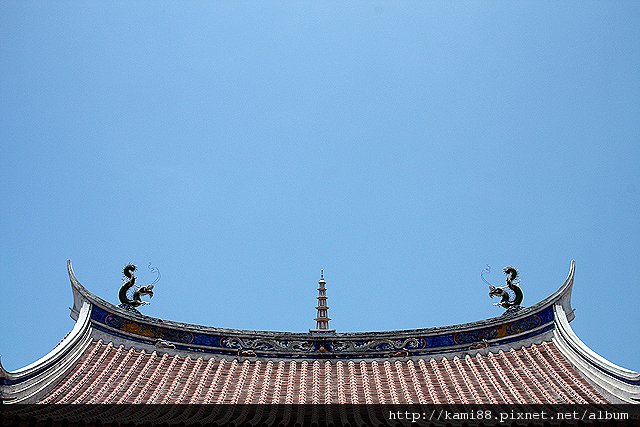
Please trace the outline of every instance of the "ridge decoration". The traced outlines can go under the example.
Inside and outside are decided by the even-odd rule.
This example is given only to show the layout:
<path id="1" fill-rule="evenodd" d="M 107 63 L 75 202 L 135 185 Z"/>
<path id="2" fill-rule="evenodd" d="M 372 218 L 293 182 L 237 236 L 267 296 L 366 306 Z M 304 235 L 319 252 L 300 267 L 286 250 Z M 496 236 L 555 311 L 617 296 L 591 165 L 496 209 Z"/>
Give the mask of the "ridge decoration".
<path id="1" fill-rule="evenodd" d="M 119 299 L 121 303 L 118 307 L 139 313 L 136 307 L 149 304 L 151 303 L 147 301 L 143 301 L 141 297 L 144 295 L 151 297 L 155 294 L 153 292 L 154 284 L 150 284 L 145 286 L 135 285 L 136 279 L 134 273 L 137 269 L 136 265 L 132 264 L 128 264 L 123 269 L 123 273 L 125 277 L 121 278 L 124 282 L 119 291 Z M 129 297 L 129 291 L 135 286 L 135 289 L 132 294 L 132 298 Z"/>
<path id="2" fill-rule="evenodd" d="M 503 269 L 503 271 L 506 275 L 506 285 L 502 287 L 496 287 L 485 280 L 483 275 L 481 274 L 482 279 L 489 284 L 489 295 L 491 298 L 495 297 L 499 297 L 502 299 L 497 303 L 493 304 L 507 309 L 503 315 L 510 315 L 522 309 L 521 304 L 523 300 L 523 293 L 519 285 L 518 270 L 513 266 L 508 266 Z M 490 271 L 490 267 L 489 267 L 482 272 Z"/>

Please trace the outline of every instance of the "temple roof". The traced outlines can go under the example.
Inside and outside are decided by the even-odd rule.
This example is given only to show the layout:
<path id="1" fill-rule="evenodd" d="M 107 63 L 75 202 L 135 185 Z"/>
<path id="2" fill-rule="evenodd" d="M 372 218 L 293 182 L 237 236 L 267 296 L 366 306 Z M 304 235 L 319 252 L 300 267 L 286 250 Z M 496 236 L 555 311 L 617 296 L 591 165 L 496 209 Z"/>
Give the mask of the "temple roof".
<path id="1" fill-rule="evenodd" d="M 8 402 L 93 403 L 455 403 L 571 403 L 640 402 L 640 374 L 614 365 L 593 352 L 574 334 L 569 324 L 575 316 L 570 302 L 576 264 L 572 262 L 567 278 L 557 291 L 539 303 L 511 314 L 469 323 L 441 327 L 394 331 L 349 333 L 328 331 L 301 333 L 226 329 L 157 319 L 117 307 L 90 293 L 77 279 L 69 261 L 68 268 L 74 300 L 71 316 L 77 321 L 74 328 L 52 352 L 33 364 L 10 373 L 0 367 L 1 397 Z"/>
<path id="2" fill-rule="evenodd" d="M 386 404 L 409 403 L 547 403 L 603 403 L 607 400 L 571 367 L 568 361 L 552 343 L 545 342 L 514 350 L 437 360 L 433 358 L 335 361 L 324 360 L 222 359 L 152 353 L 98 340 L 92 342 L 78 362 L 79 367 L 71 372 L 43 399 L 43 403 L 165 403 L 374 403 Z"/>

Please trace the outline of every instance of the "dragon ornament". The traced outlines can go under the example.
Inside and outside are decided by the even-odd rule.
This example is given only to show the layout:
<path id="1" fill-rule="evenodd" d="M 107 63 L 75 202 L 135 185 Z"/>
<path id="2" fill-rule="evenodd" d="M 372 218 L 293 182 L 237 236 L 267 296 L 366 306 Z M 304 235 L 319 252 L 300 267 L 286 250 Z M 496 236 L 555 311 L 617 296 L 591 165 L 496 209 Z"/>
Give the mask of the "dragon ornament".
<path id="1" fill-rule="evenodd" d="M 502 287 L 497 287 L 491 284 L 485 279 L 483 274 L 481 274 L 482 279 L 489 285 L 489 295 L 491 298 L 496 297 L 500 297 L 500 301 L 494 305 L 503 307 L 506 311 L 502 315 L 508 315 L 516 312 L 522 309 L 521 304 L 523 300 L 523 293 L 519 285 L 519 281 L 518 272 L 516 268 L 512 266 L 508 266 L 503 269 L 503 271 L 506 275 L 506 285 Z M 489 266 L 488 266 L 482 273 L 491 271 Z"/>
<path id="2" fill-rule="evenodd" d="M 124 278 L 122 279 L 124 282 L 119 291 L 119 299 L 121 303 L 118 307 L 126 309 L 131 311 L 138 312 L 137 307 L 144 305 L 150 304 L 150 302 L 142 300 L 142 296 L 146 296 L 153 297 L 154 293 L 153 292 L 154 284 L 150 284 L 145 286 L 135 285 L 136 281 L 136 277 L 134 273 L 137 269 L 136 265 L 132 264 L 128 264 L 123 269 Z M 128 296 L 132 288 L 134 289 L 131 297 Z"/>

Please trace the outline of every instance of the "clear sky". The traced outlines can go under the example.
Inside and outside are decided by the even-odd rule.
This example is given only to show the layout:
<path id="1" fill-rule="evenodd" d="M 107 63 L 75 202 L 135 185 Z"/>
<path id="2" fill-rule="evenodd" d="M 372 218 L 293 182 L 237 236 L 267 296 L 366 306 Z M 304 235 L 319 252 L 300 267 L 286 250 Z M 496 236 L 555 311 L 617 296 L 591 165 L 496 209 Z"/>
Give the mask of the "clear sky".
<path id="1" fill-rule="evenodd" d="M 71 258 L 80 281 L 92 292 L 116 304 L 124 264 L 138 263 L 140 284 L 155 279 L 146 267 L 150 261 L 162 271 L 151 306 L 142 308 L 149 316 L 221 327 L 297 331 L 313 329 L 319 270 L 325 268 L 332 326 L 339 331 L 387 330 L 436 326 L 473 321 L 499 315 L 503 310 L 493 306 L 479 272 L 490 263 L 492 281 L 503 284 L 502 267 L 511 263 L 520 269 L 527 306 L 544 299 L 563 283 L 573 258 L 577 263 L 573 300 L 577 315 L 572 325 L 580 338 L 598 353 L 624 367 L 640 370 L 640 282 L 640 1 L 345 2 L 143 1 L 36 2 L 0 1 L 0 275 L 2 295 L 0 350 L 5 368 L 18 369 L 50 351 L 73 326 L 68 307 L 73 304 L 65 264 Z"/>

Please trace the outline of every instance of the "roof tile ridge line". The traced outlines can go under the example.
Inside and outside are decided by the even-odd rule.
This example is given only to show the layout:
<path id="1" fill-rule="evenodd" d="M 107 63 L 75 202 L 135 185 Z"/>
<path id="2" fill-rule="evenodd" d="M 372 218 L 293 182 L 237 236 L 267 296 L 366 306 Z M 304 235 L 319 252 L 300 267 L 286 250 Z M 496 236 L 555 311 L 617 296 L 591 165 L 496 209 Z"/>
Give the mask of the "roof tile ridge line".
<path id="1" fill-rule="evenodd" d="M 347 402 L 345 390 L 343 362 L 339 359 L 336 363 L 336 379 L 338 387 L 337 391 L 338 399 L 337 403 L 342 404 L 346 404 Z"/>
<path id="2" fill-rule="evenodd" d="M 199 424 L 204 425 L 211 423 L 218 417 L 218 413 L 221 405 L 214 405 L 212 410 L 208 410 L 207 405 L 211 403 L 214 397 L 217 386 L 227 361 L 224 359 L 220 359 L 217 368 L 209 385 L 209 389 L 206 394 L 203 401 L 204 405 L 199 405 L 198 412 L 189 419 L 193 420 L 197 419 Z M 202 416 L 198 415 L 203 412 Z M 237 359 L 233 361 L 237 361 Z"/>
<path id="3" fill-rule="evenodd" d="M 338 385 L 338 415 L 337 419 L 339 420 L 342 425 L 347 425 L 346 414 L 344 408 L 347 402 L 345 390 L 345 382 L 344 363 L 339 359 L 336 363 L 336 378 Z"/>
<path id="4" fill-rule="evenodd" d="M 414 362 L 411 358 L 407 361 L 407 365 L 412 382 L 416 396 L 418 399 L 418 404 L 422 405 L 427 404 L 427 402 L 424 396 L 420 382 Z"/>
<path id="5" fill-rule="evenodd" d="M 74 370 L 72 375 L 66 379 L 63 385 L 56 388 L 50 395 L 43 399 L 41 403 L 51 403 L 61 394 L 68 388 L 70 387 L 74 379 L 80 375 L 80 372 L 84 371 L 89 362 L 94 356 L 101 344 L 103 340 L 98 340 L 94 345 L 89 354 L 83 362 L 79 368 Z"/>
<path id="6" fill-rule="evenodd" d="M 225 359 L 221 359 L 218 364 L 218 366 L 216 370 L 209 386 L 209 389 L 205 395 L 203 403 L 207 404 L 211 403 L 215 393 L 215 390 L 217 386 L 227 361 Z"/>
<path id="7" fill-rule="evenodd" d="M 399 404 L 400 402 L 394 380 L 393 374 L 391 370 L 391 364 L 388 360 L 383 362 L 384 371 L 386 376 L 392 403 L 395 404 Z"/>
<path id="8" fill-rule="evenodd" d="M 77 383 L 60 399 L 58 403 L 65 403 L 72 398 L 74 393 L 80 389 L 87 381 L 92 375 L 111 351 L 113 347 L 113 343 L 109 342 L 104 348 L 97 360 L 85 375 L 83 375 Z"/>
<path id="9" fill-rule="evenodd" d="M 350 384 L 351 404 L 356 405 L 360 403 L 360 399 L 358 389 L 358 385 L 356 365 L 355 361 L 350 360 L 347 364 L 349 374 Z M 357 425 L 366 425 L 367 423 L 363 420 L 361 416 L 360 411 L 356 411 L 353 415 L 355 417 Z"/>
<path id="10" fill-rule="evenodd" d="M 438 362 L 433 358 L 429 359 L 429 363 L 435 375 L 437 381 L 443 393 L 448 404 L 454 404 L 455 401 L 449 390 L 442 374 L 438 366 Z"/>
<path id="11" fill-rule="evenodd" d="M 289 362 L 289 372 L 287 378 L 287 384 L 285 400 L 285 404 L 284 414 L 282 414 L 282 422 L 286 425 L 290 425 L 291 409 L 293 402 L 294 404 L 295 380 L 296 380 L 297 364 L 295 360 Z"/>
<path id="12" fill-rule="evenodd" d="M 597 366 L 603 371 L 612 373 L 632 381 L 640 381 L 640 373 L 620 366 L 603 357 L 594 351 L 581 340 L 573 330 L 569 322 L 567 314 L 563 306 L 556 304 L 554 307 L 554 320 L 556 325 L 557 337 L 568 343 L 577 354 L 591 362 Z"/>
<path id="13" fill-rule="evenodd" d="M 165 404 L 170 403 L 171 395 L 174 394 L 177 387 L 185 372 L 186 372 L 187 366 L 191 364 L 192 359 L 188 356 L 183 359 L 182 363 L 178 372 L 174 378 L 171 382 L 167 391 L 160 404 Z"/>
<path id="14" fill-rule="evenodd" d="M 528 396 L 527 398 L 533 398 L 535 404 L 543 404 L 542 400 L 533 391 L 522 377 L 515 366 L 511 362 L 507 357 L 505 352 L 501 349 L 498 353 L 499 358 L 503 361 L 504 365 L 512 372 L 519 384 L 521 384 Z M 522 403 L 528 403 L 528 399 L 527 401 Z"/>
<path id="15" fill-rule="evenodd" d="M 332 400 L 332 365 L 330 361 L 326 361 L 324 364 L 325 391 L 324 398 L 324 403 L 329 404 L 333 403 Z"/>
<path id="16" fill-rule="evenodd" d="M 263 380 L 261 384 L 262 388 L 258 397 L 258 409 L 254 413 L 253 418 L 244 424 L 255 425 L 261 419 L 264 405 L 264 400 L 266 397 L 269 386 L 269 377 L 271 374 L 271 370 L 273 366 L 273 362 L 269 360 L 265 365 L 265 370 L 262 376 Z M 252 374 L 257 378 L 256 383 L 260 378 L 260 372 L 262 364 L 259 360 L 257 360 Z M 255 390 L 253 390 L 250 400 L 248 394 L 245 403 L 252 403 L 253 399 L 253 395 L 255 395 Z"/>
<path id="17" fill-rule="evenodd" d="M 370 364 L 361 359 L 359 364 L 362 377 L 362 384 L 366 407 L 369 418 L 369 422 L 363 424 L 378 425 L 383 425 L 377 418 L 374 410 L 373 403 L 373 397 L 370 386 L 369 381 L 369 376 L 367 366 Z"/>
<path id="18" fill-rule="evenodd" d="M 378 398 L 378 404 L 387 404 L 386 399 L 382 385 L 382 381 L 378 363 L 375 359 L 371 364 L 374 381 L 376 391 Z"/>
<path id="19" fill-rule="evenodd" d="M 131 376 L 145 357 L 146 353 L 144 350 L 141 350 L 133 364 L 125 373 L 123 378 L 118 382 L 109 395 L 105 398 L 104 403 L 112 403 L 113 400 L 118 394 Z M 133 383 L 130 387 L 130 390 L 133 390 L 146 372 L 151 363 L 154 359 L 156 355 L 155 352 L 150 354 L 148 359 L 140 374 L 136 378 Z M 125 397 L 127 394 L 125 392 Z"/>
<path id="20" fill-rule="evenodd" d="M 233 422 L 234 424 L 239 425 L 251 424 L 247 419 L 250 414 L 255 414 L 256 411 L 251 411 L 251 401 L 254 393 L 255 385 L 258 379 L 259 371 L 261 366 L 260 361 L 255 361 L 253 364 L 253 370 L 251 375 L 251 379 L 248 387 L 244 395 L 243 408 L 240 414 L 236 418 Z"/>
<path id="21" fill-rule="evenodd" d="M 320 381 L 319 377 L 320 365 L 320 360 L 314 360 L 312 367 L 312 397 L 311 395 L 312 404 L 316 405 L 320 403 Z"/>
<path id="22" fill-rule="evenodd" d="M 524 355 L 523 347 L 517 351 L 512 348 L 507 355 L 505 351 L 505 356 L 518 370 L 518 366 L 526 377 L 530 379 L 532 384 L 544 395 L 547 400 L 547 403 L 558 403 L 556 398 L 551 394 L 535 374 L 536 371 L 527 366 L 528 359 Z"/>
<path id="23" fill-rule="evenodd" d="M 422 374 L 425 379 L 427 386 L 427 391 L 429 398 L 433 404 L 440 404 L 440 400 L 436 392 L 432 381 L 431 376 L 428 371 L 426 363 L 424 358 L 420 358 L 418 361 L 418 365 Z"/>
<path id="24" fill-rule="evenodd" d="M 274 386 L 272 400 L 271 404 L 278 404 L 280 400 L 280 394 L 282 386 L 282 376 L 284 372 L 284 368 L 285 362 L 283 361 L 278 361 L 278 367 L 276 371 L 276 375 L 274 379 Z"/>
<path id="25" fill-rule="evenodd" d="M 100 384 L 100 380 L 95 380 L 88 386 L 83 395 L 91 393 L 91 399 L 83 404 L 75 404 L 82 403 L 83 397 L 75 399 L 71 404 L 72 409 L 66 410 L 65 417 L 71 422 L 77 422 L 81 420 L 86 419 L 89 414 L 95 415 L 99 415 L 103 423 L 108 414 L 114 410 L 110 409 L 105 410 L 100 408 L 101 405 L 95 405 L 86 407 L 87 404 L 91 404 L 93 399 L 100 403 L 98 399 L 112 383 L 110 378 L 114 378 L 114 374 L 119 374 L 132 353 L 136 350 L 132 347 L 115 369 L 115 373 L 108 368 L 103 368 L 98 377 L 102 376 L 109 371 L 109 378 L 103 381 L 104 383 L 98 392 L 92 391 Z M 110 366 L 117 362 L 125 347 L 121 344 L 109 363 Z"/>
<path id="26" fill-rule="evenodd" d="M 102 367 L 101 371 L 97 377 L 90 383 L 83 393 L 72 402 L 70 403 L 81 403 L 83 399 L 91 393 L 96 398 L 97 393 L 93 394 L 93 392 L 107 374 L 111 372 L 112 369 L 116 367 L 116 363 L 120 364 L 118 362 L 120 354 L 122 354 L 124 347 L 123 345 L 119 345 L 115 353 L 111 358 L 108 363 L 106 367 Z M 113 343 L 110 343 L 113 349 Z"/>
<path id="27" fill-rule="evenodd" d="M 298 403 L 299 405 L 307 403 L 308 383 L 307 385 L 308 379 L 309 363 L 306 359 L 301 362 L 300 367 L 299 389 L 298 396 Z M 305 411 L 296 411 L 297 416 L 296 418 L 295 425 L 305 425 Z"/>
<path id="28" fill-rule="evenodd" d="M 239 414 L 236 410 L 227 411 L 236 417 L 227 423 L 232 426 L 244 426 L 249 424 L 247 418 L 251 415 L 253 415 L 255 411 L 253 411 L 254 407 L 250 405 L 241 405 L 241 410 Z"/>
<path id="29" fill-rule="evenodd" d="M 249 370 L 251 364 L 249 360 L 244 360 L 242 364 L 242 369 L 240 373 L 240 377 L 234 381 L 237 383 L 230 402 L 232 404 L 237 404 L 239 400 L 244 387 Z"/>
<path id="30" fill-rule="evenodd" d="M 175 369 L 175 366 L 180 358 L 177 354 L 172 358 L 172 360 L 167 370 L 156 387 L 152 392 L 150 396 L 151 400 L 149 403 L 156 404 L 151 407 L 151 410 L 139 415 L 133 415 L 123 421 L 129 422 L 135 420 L 136 423 L 140 424 L 146 421 L 147 423 L 159 416 L 162 406 L 157 404 L 157 400 L 160 398 L 162 390 L 165 388 L 167 383 L 169 374 Z M 170 392 L 171 384 L 169 388 L 165 396 Z"/>
<path id="31" fill-rule="evenodd" d="M 273 367 L 273 360 L 269 360 L 266 362 L 262 385 L 258 401 L 258 405 L 262 405 L 266 404 L 267 395 L 268 391 L 271 381 L 271 375 Z M 259 409 L 259 412 L 262 413 L 262 409 Z"/>
<path id="32" fill-rule="evenodd" d="M 349 375 L 350 400 L 350 403 L 356 405 L 359 403 L 357 380 L 355 367 L 355 363 L 352 359 L 347 362 L 347 367 Z"/>
<path id="33" fill-rule="evenodd" d="M 204 387 L 204 384 L 207 378 L 215 360 L 214 358 L 210 358 L 207 362 L 204 370 L 200 376 L 200 379 L 188 403 L 191 404 L 196 403 Z"/>
<path id="34" fill-rule="evenodd" d="M 318 424 L 318 407 L 320 403 L 320 395 L 321 384 L 320 377 L 320 360 L 314 360 L 312 364 L 312 371 L 311 375 L 312 381 L 311 380 L 312 385 L 311 400 L 312 407 L 311 420 L 311 424 Z"/>
<path id="35" fill-rule="evenodd" d="M 259 376 L 262 364 L 260 360 L 255 360 L 254 367 L 249 385 L 246 392 L 245 397 L 244 404 L 251 404 L 255 393 L 255 388 L 259 379 Z"/>
<path id="36" fill-rule="evenodd" d="M 151 386 L 155 379 L 159 374 L 161 368 L 169 357 L 170 356 L 166 353 L 162 355 L 157 366 L 155 366 L 151 374 L 151 376 L 141 390 L 134 400 L 133 404 L 141 403 L 144 396 L 147 392 Z M 127 393 L 131 394 L 133 393 L 133 389 L 130 388 Z M 121 403 L 122 399 L 117 403 Z M 141 377 L 138 378 L 141 379 Z"/>
<path id="37" fill-rule="evenodd" d="M 462 378 L 463 382 L 467 387 L 469 389 L 470 393 L 473 396 L 474 402 L 472 402 L 477 404 L 482 403 L 481 397 L 477 389 L 471 380 L 470 376 L 467 373 L 459 357 L 455 356 L 453 359 L 453 363 Z"/>
<path id="38" fill-rule="evenodd" d="M 233 395 L 230 400 L 229 404 L 236 405 L 244 386 L 251 362 L 248 360 L 244 360 L 242 363 L 242 369 L 240 373 L 240 378 L 233 379 L 237 382 Z M 235 411 L 227 411 L 223 417 L 216 421 L 217 424 L 222 425 L 226 425 L 230 424 L 235 425 L 242 425 L 241 421 L 245 411 L 246 411 L 246 407 L 243 412 L 236 415 Z M 235 414 L 236 418 L 231 423 L 231 420 Z"/>
<path id="39" fill-rule="evenodd" d="M 295 360 L 289 362 L 289 372 L 287 378 L 287 382 L 285 398 L 285 404 L 289 405 L 293 404 L 294 400 L 294 391 L 295 383 L 297 368 L 297 364 Z"/>
<path id="40" fill-rule="evenodd" d="M 91 398 L 87 403 L 91 404 L 99 402 L 101 398 L 107 390 L 113 383 L 116 377 L 121 375 L 121 373 L 128 362 L 135 352 L 135 348 L 131 347 L 125 356 L 120 362 L 116 368 L 111 372 L 107 380 L 103 384 L 100 388 Z"/>
<path id="41" fill-rule="evenodd" d="M 171 358 L 171 362 L 158 383 L 154 388 L 149 398 L 151 400 L 148 402 L 153 404 L 157 402 L 160 397 L 161 393 L 167 382 L 171 373 L 178 361 L 180 357 L 176 354 Z"/>
<path id="42" fill-rule="evenodd" d="M 233 359 L 231 363 L 230 367 L 217 399 L 216 400 L 216 404 L 219 405 L 223 403 L 229 388 L 231 379 L 232 379 L 239 362 L 238 363 L 238 359 Z"/>
<path id="43" fill-rule="evenodd" d="M 507 387 L 508 390 L 512 393 L 516 400 L 515 404 L 525 404 L 529 403 L 517 387 L 511 380 L 508 375 L 505 375 L 505 372 L 498 362 L 498 359 L 493 352 L 489 352 L 487 356 L 490 362 L 501 379 Z"/>
<path id="44" fill-rule="evenodd" d="M 489 404 L 498 404 L 498 402 L 493 395 L 486 382 L 482 377 L 482 375 L 478 369 L 475 365 L 474 357 L 473 359 L 468 353 L 465 357 L 465 362 L 470 369 L 473 375 L 476 379 L 487 399 Z M 488 403 L 481 400 L 477 403 Z M 492 384 L 495 390 L 498 389 Z"/>
<path id="45" fill-rule="evenodd" d="M 445 370 L 451 379 L 451 381 L 459 397 L 462 402 L 462 404 L 466 405 L 471 403 L 465 395 L 464 391 L 454 372 L 448 359 L 445 356 L 442 360 L 442 365 L 444 366 Z"/>
<path id="46" fill-rule="evenodd" d="M 298 404 L 306 404 L 307 395 L 306 397 L 307 390 L 307 376 L 308 378 L 307 372 L 309 363 L 306 359 L 302 361 L 300 369 L 300 379 L 298 399 Z"/>
<path id="47" fill-rule="evenodd" d="M 486 374 L 489 381 L 493 387 L 498 393 L 498 395 L 502 397 L 506 404 L 515 404 L 514 400 L 509 396 L 509 394 L 500 382 L 502 381 L 507 388 L 509 386 L 498 376 L 494 375 L 494 373 L 489 367 L 484 359 L 488 359 L 488 356 L 484 356 L 479 353 L 476 353 L 475 359 Z"/>
<path id="48" fill-rule="evenodd" d="M 363 393 L 365 400 L 365 404 L 369 405 L 373 403 L 370 386 L 369 383 L 369 379 L 367 369 L 367 363 L 363 360 L 359 362 L 362 379 L 362 383 Z"/>
<path id="49" fill-rule="evenodd" d="M 558 367 L 558 370 L 564 373 L 571 379 L 572 383 L 590 398 L 593 400 L 588 403 L 606 403 L 605 401 L 596 395 L 584 385 L 583 381 L 588 384 L 586 380 L 575 376 L 572 369 L 567 369 L 558 359 L 553 353 L 553 350 L 548 342 L 545 342 L 541 344 L 548 350 L 550 354 L 554 364 Z M 567 360 L 564 361 L 571 366 L 569 367 L 573 368 L 573 365 Z M 564 356 L 564 354 L 556 347 L 557 351 Z"/>
<path id="50" fill-rule="evenodd" d="M 532 347 L 533 351 L 536 356 L 543 364 L 545 368 L 550 373 L 551 377 L 556 379 L 556 382 L 564 388 L 566 393 L 569 398 L 568 403 L 572 403 L 577 402 L 581 404 L 588 404 L 588 401 L 585 399 L 574 389 L 571 386 L 558 372 L 550 363 L 539 349 L 540 345 L 535 345 L 535 343 Z M 542 349 L 549 354 L 548 349 L 544 348 Z M 550 357 L 554 357 L 551 354 Z"/>
<path id="51" fill-rule="evenodd" d="M 284 371 L 284 361 L 278 361 L 278 367 L 276 371 L 276 376 L 274 379 L 274 388 L 272 400 L 273 405 L 269 405 L 270 409 L 269 416 L 266 422 L 262 423 L 269 426 L 276 425 L 276 421 L 278 404 L 280 399 L 280 392 L 282 384 L 282 375 Z"/>
<path id="52" fill-rule="evenodd" d="M 257 404 L 258 406 L 254 416 L 247 424 L 254 425 L 258 423 L 262 419 L 262 415 L 264 412 L 264 407 L 267 402 L 267 398 L 270 382 L 271 384 L 271 375 L 273 368 L 273 360 L 268 360 L 265 365 L 265 369 L 264 373 L 262 377 L 261 388 Z"/>
<path id="53" fill-rule="evenodd" d="M 408 387 L 404 370 L 404 363 L 397 359 L 394 364 L 395 369 L 398 376 L 397 377 L 404 396 L 406 403 L 411 404 L 415 403 L 413 398 Z"/>
<path id="54" fill-rule="evenodd" d="M 181 404 L 185 398 L 192 383 L 196 375 L 200 371 L 201 367 L 204 362 L 202 357 L 198 357 L 195 364 L 192 369 L 180 393 L 176 399 L 176 404 Z"/>
<path id="55" fill-rule="evenodd" d="M 54 389 L 52 393 L 40 402 L 44 404 L 54 402 L 58 403 L 60 402 L 55 400 L 58 396 L 63 395 L 72 387 L 76 379 L 81 377 L 81 375 L 89 365 L 90 361 L 98 354 L 98 350 L 102 344 L 102 340 L 95 342 L 93 347 L 87 356 L 80 365 L 78 369 L 73 369 L 71 375 L 67 377 L 62 385 L 58 384 L 58 386 Z"/>
<path id="56" fill-rule="evenodd" d="M 553 389 L 556 394 L 566 403 L 571 403 L 571 397 L 565 393 L 559 385 L 555 383 L 553 379 L 549 376 L 545 370 L 546 366 L 541 366 L 533 355 L 529 351 L 526 346 L 521 349 L 523 353 L 531 365 L 537 367 L 537 371 L 541 374 L 544 379 Z"/>

